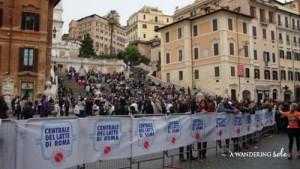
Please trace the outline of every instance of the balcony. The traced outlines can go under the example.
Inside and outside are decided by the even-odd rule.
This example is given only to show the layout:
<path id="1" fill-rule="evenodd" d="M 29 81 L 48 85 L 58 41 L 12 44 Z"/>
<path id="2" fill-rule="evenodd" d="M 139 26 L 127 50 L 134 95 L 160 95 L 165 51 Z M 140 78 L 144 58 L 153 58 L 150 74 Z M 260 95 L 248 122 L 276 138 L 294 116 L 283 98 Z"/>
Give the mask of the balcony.
<path id="1" fill-rule="evenodd" d="M 263 24 L 267 25 L 268 23 L 269 25 L 269 20 L 264 17 L 261 17 L 260 19 L 260 23 Z"/>

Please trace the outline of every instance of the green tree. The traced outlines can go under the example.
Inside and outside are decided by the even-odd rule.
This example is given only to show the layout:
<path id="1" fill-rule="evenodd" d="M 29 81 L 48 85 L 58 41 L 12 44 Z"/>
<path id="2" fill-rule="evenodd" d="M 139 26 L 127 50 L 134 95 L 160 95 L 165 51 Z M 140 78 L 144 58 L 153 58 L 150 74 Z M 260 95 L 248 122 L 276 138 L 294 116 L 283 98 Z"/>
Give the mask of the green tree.
<path id="1" fill-rule="evenodd" d="M 113 51 L 113 45 L 112 47 L 113 41 L 112 43 L 113 39 L 114 26 L 119 25 L 119 21 L 120 17 L 119 13 L 115 10 L 110 10 L 106 16 L 107 19 L 110 27 L 110 55 L 112 55 Z"/>
<path id="2" fill-rule="evenodd" d="M 127 60 L 132 62 L 136 62 L 140 61 L 140 60 L 142 56 L 136 46 L 130 45 L 126 47 L 125 50 L 125 55 Z"/>
<path id="3" fill-rule="evenodd" d="M 93 41 L 89 34 L 85 34 L 84 37 L 84 38 L 81 42 L 81 43 L 79 51 L 79 57 L 83 57 L 90 58 L 91 56 L 95 56 L 96 55 L 93 44 Z"/>

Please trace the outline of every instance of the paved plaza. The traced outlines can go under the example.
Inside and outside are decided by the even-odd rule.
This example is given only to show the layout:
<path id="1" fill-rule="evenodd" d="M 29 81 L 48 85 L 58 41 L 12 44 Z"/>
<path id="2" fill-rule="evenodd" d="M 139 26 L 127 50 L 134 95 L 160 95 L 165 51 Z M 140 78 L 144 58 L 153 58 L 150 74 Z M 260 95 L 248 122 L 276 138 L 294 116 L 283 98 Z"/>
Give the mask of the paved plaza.
<path id="1" fill-rule="evenodd" d="M 192 169 L 284 169 L 299 169 L 300 165 L 300 159 L 295 158 L 296 149 L 294 145 L 294 159 L 289 160 L 285 157 L 273 157 L 274 151 L 276 154 L 280 153 L 281 149 L 284 149 L 284 153 L 287 153 L 288 139 L 286 133 L 280 133 L 266 137 L 261 137 L 256 145 L 251 145 L 247 152 L 262 152 L 266 153 L 270 152 L 272 155 L 272 157 L 225 157 L 221 156 L 220 149 L 218 149 L 217 157 L 216 154 L 215 148 L 208 150 L 207 154 L 207 158 L 205 162 L 191 161 L 181 162 L 178 160 L 178 156 L 175 156 L 173 162 L 173 168 Z M 129 168 L 129 161 L 125 159 L 123 160 L 115 160 L 98 162 L 86 165 L 86 169 L 94 169 L 103 168 L 107 169 L 120 168 Z M 137 169 L 137 168 L 144 169 L 157 169 L 162 168 L 163 160 L 159 159 L 154 161 L 146 162 L 138 164 L 133 164 L 132 168 Z M 158 153 L 134 159 L 137 161 L 159 157 L 162 157 L 162 153 Z M 165 158 L 165 165 L 171 164 L 171 158 Z M 212 147 L 216 145 L 212 142 L 207 145 L 210 147 Z M 174 153 L 175 154 L 179 152 L 176 150 L 170 152 L 170 154 Z M 74 167 L 71 169 L 75 169 L 78 167 Z M 196 154 L 194 151 L 194 157 Z"/>

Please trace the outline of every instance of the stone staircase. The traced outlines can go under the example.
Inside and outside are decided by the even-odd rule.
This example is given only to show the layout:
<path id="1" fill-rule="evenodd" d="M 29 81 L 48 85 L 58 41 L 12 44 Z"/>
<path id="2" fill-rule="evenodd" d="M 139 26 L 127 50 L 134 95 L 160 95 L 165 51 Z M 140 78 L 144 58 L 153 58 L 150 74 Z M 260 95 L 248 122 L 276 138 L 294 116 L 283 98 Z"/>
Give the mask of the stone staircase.
<path id="1" fill-rule="evenodd" d="M 58 71 L 57 76 L 62 78 L 64 81 L 63 83 L 67 88 L 72 90 L 73 92 L 73 97 L 77 100 L 80 95 L 84 96 L 86 95 L 86 91 L 84 90 L 84 86 L 79 86 L 75 80 L 74 76 L 70 81 L 65 72 L 59 72 Z"/>

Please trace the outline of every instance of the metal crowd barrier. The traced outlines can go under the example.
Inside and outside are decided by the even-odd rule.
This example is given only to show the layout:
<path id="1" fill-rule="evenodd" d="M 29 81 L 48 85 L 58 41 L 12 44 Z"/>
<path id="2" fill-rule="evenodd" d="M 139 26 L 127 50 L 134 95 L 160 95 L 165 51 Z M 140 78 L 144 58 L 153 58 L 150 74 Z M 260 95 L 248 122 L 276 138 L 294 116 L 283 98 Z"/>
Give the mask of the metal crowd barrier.
<path id="1" fill-rule="evenodd" d="M 2 123 L 0 127 L 0 168 L 3 169 L 15 169 L 16 167 L 16 150 L 15 148 L 17 139 L 16 138 L 16 128 L 14 123 L 10 120 L 2 120 Z"/>
<path id="2" fill-rule="evenodd" d="M 97 161 L 92 163 L 84 164 L 78 166 L 74 166 L 68 169 L 124 169 L 126 168 L 131 169 L 147 168 L 142 165 L 155 161 L 161 161 L 161 165 L 160 167 L 164 168 L 183 169 L 179 166 L 174 166 L 174 158 L 179 156 L 179 148 L 170 150 L 164 151 L 158 153 L 150 154 L 137 157 L 120 159 L 114 160 Z M 16 162 L 17 158 L 16 154 L 16 150 L 17 138 L 16 140 L 17 132 L 15 122 L 14 120 L 2 120 L 2 124 L 0 128 L 0 169 L 16 169 Z M 239 140 L 239 143 L 247 142 L 247 143 L 251 140 L 257 139 L 262 137 L 266 134 L 274 134 L 276 131 L 276 123 L 275 125 L 263 128 L 262 130 L 251 134 L 250 138 L 246 138 L 245 140 Z M 78 117 L 61 117 L 59 118 L 42 118 L 30 119 L 26 122 L 29 123 L 30 121 L 53 120 L 60 120 L 75 119 Z M 215 150 L 216 157 L 221 153 L 218 153 L 219 148 L 217 143 L 208 142 L 206 150 Z M 163 116 L 165 115 L 151 114 L 137 114 L 139 115 L 130 116 L 136 118 L 154 116 Z M 192 144 L 192 151 L 197 152 L 205 149 L 199 149 L 195 148 L 197 143 Z M 150 163 L 151 168 L 160 168 Z M 185 145 L 184 155 L 188 152 Z M 104 117 L 118 117 L 116 116 L 101 116 Z M 121 117 L 129 117 L 127 116 L 118 116 Z M 183 114 L 175 114 L 178 115 L 185 115 Z M 209 146 L 208 144 L 216 146 Z M 229 144 L 233 146 L 233 143 Z M 190 158 L 188 161 L 190 162 Z"/>

